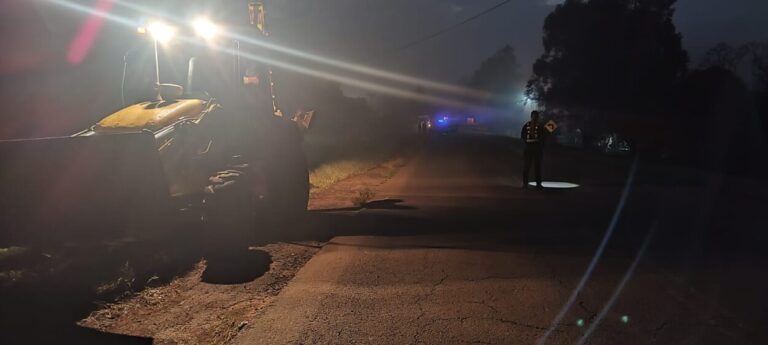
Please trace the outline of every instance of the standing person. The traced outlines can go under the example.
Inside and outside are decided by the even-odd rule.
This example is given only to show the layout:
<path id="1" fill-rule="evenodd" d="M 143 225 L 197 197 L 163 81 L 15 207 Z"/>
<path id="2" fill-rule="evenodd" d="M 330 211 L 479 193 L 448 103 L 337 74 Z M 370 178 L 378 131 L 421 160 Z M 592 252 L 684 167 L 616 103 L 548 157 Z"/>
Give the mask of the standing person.
<path id="1" fill-rule="evenodd" d="M 545 133 L 543 125 L 540 122 L 540 115 L 538 111 L 531 111 L 531 120 L 522 127 L 521 134 L 521 138 L 524 142 L 524 155 L 523 188 L 528 188 L 529 180 L 529 173 L 532 163 L 535 170 L 536 183 L 537 189 L 542 189 L 541 172 L 541 168 L 543 153 L 543 142 Z"/>

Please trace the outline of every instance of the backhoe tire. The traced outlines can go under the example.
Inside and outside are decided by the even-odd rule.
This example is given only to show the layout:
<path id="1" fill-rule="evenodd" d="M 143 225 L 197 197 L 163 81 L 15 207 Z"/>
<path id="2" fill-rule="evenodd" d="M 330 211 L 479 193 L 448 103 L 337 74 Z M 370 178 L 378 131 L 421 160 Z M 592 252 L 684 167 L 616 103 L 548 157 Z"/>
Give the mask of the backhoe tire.
<path id="1" fill-rule="evenodd" d="M 280 227 L 303 219 L 306 213 L 309 199 L 309 172 L 305 154 L 301 145 L 302 139 L 298 127 L 292 122 L 284 120 L 276 129 L 275 133 L 277 137 L 273 140 L 268 153 L 265 169 L 268 193 L 267 208 L 272 216 L 276 218 Z"/>
<path id="2" fill-rule="evenodd" d="M 281 215 L 289 217 L 298 217 L 302 216 L 306 213 L 309 197 L 309 175 L 305 160 L 296 159 L 292 162 L 285 162 L 285 164 L 274 168 L 268 168 L 270 197 L 270 208 Z"/>

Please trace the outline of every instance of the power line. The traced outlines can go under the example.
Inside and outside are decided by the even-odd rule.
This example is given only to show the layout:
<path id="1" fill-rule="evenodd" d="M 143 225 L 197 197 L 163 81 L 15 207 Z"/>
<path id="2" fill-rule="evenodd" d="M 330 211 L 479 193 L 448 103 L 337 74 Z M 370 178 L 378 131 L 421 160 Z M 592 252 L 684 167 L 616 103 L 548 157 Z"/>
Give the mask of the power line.
<path id="1" fill-rule="evenodd" d="M 433 33 L 415 40 L 407 43 L 395 49 L 393 49 L 392 53 L 396 53 L 407 49 L 411 47 L 424 42 L 430 40 L 455 29 L 497 9 L 503 6 L 512 1 L 513 0 L 505 0 L 491 7 L 465 19 L 462 21 L 452 25 Z"/>

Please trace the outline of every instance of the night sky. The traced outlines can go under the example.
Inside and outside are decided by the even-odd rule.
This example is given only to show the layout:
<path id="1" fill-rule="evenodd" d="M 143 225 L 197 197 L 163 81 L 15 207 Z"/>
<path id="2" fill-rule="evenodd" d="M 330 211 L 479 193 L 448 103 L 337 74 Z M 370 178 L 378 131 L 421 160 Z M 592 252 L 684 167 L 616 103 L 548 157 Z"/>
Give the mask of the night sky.
<path id="1" fill-rule="evenodd" d="M 403 49 L 409 43 L 456 24 L 501 2 L 494 0 L 266 0 L 267 18 L 273 42 L 307 52 L 433 80 L 455 83 L 470 75 L 482 61 L 507 43 L 516 49 L 520 65 L 521 85 L 529 77 L 532 63 L 541 52 L 541 30 L 544 18 L 560 0 L 514 0 L 475 20 L 437 37 Z M 0 137 L 16 136 L 20 133 L 52 134 L 75 129 L 119 105 L 119 87 L 123 54 L 136 39 L 135 28 L 106 21 L 98 28 L 93 44 L 77 63 L 72 63 L 71 48 L 78 31 L 88 23 L 87 15 L 44 0 L 3 0 L 0 4 L 0 78 L 0 100 L 9 105 L 0 120 Z M 753 40 L 768 40 L 768 0 L 678 0 L 675 21 L 695 66 L 705 50 L 721 41 L 737 44 Z M 202 3 L 215 12 L 217 3 L 231 3 L 238 0 L 190 0 L 180 10 L 167 1 L 121 0 L 159 9 L 173 8 L 175 13 Z M 57 0 L 91 7 L 110 5 L 110 13 L 134 21 L 138 19 L 137 14 L 121 6 L 118 0 Z M 51 113 L 60 114 L 58 122 L 47 121 Z M 350 88 L 344 89 L 350 95 L 366 94 Z M 26 121 L 18 121 L 14 114 L 24 114 Z"/>
<path id="2" fill-rule="evenodd" d="M 412 74 L 453 83 L 467 75 L 484 59 L 507 43 L 517 50 L 522 72 L 528 75 L 532 63 L 541 52 L 541 28 L 545 17 L 560 0 L 515 0 L 476 20 L 443 35 L 403 50 L 398 48 L 416 39 L 438 31 L 500 2 L 500 0 L 393 0 L 386 1 L 334 0 L 318 1 L 310 0 L 268 2 L 274 37 L 280 41 L 306 50 L 362 63 L 380 66 Z M 696 63 L 703 51 L 721 41 L 737 44 L 752 40 L 768 40 L 768 21 L 764 19 L 768 10 L 768 0 L 678 0 L 675 23 L 684 37 L 684 46 L 691 54 L 692 64 Z"/>
<path id="3" fill-rule="evenodd" d="M 531 65 L 541 50 L 541 28 L 545 17 L 560 0 L 513 0 L 480 18 L 447 33 L 404 49 L 403 45 L 452 25 L 501 2 L 497 0 L 266 0 L 270 29 L 275 42 L 309 52 L 448 82 L 455 82 L 471 73 L 481 61 L 508 43 L 517 50 L 522 74 L 529 74 Z M 768 10 L 768 0 L 678 0 L 675 21 L 684 38 L 684 45 L 690 51 L 694 64 L 706 49 L 721 41 L 737 43 L 753 40 L 768 40 L 768 22 L 764 19 Z M 84 18 L 82 14 L 59 8 L 45 0 L 3 0 L 0 10 L 0 43 L 8 49 L 0 61 L 4 71 L 19 63 L 32 64 L 30 50 L 43 50 L 55 55 L 69 41 Z M 126 29 L 106 22 L 98 42 L 102 45 L 115 44 L 108 34 Z M 135 15 L 115 4 L 110 11 L 129 18 Z M 136 0 L 132 2 L 160 8 L 159 1 Z M 70 0 L 76 3 L 93 6 L 98 0 Z M 208 3 L 222 0 L 197 0 L 188 3 Z"/>

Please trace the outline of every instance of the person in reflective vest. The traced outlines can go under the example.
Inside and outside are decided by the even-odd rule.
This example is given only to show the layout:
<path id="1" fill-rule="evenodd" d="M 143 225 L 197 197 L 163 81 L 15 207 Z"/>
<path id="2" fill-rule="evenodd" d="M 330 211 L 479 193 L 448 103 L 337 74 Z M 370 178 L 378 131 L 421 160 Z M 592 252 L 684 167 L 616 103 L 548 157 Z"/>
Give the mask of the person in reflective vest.
<path id="1" fill-rule="evenodd" d="M 543 149 L 545 130 L 540 120 L 540 116 L 538 111 L 531 111 L 531 120 L 524 125 L 521 132 L 521 138 L 524 144 L 523 188 L 528 188 L 529 182 L 529 174 L 532 164 L 535 170 L 536 185 L 538 189 L 542 189 L 541 173 L 541 169 L 543 154 Z"/>

